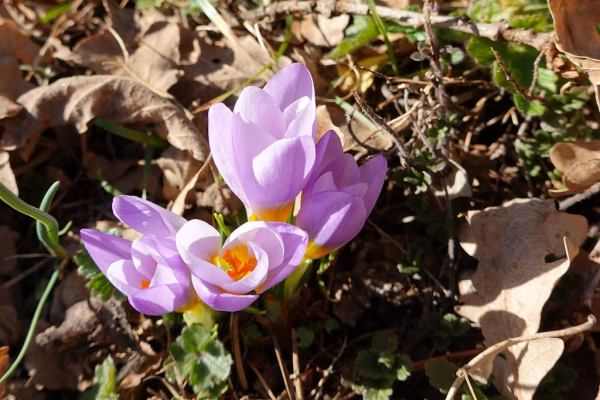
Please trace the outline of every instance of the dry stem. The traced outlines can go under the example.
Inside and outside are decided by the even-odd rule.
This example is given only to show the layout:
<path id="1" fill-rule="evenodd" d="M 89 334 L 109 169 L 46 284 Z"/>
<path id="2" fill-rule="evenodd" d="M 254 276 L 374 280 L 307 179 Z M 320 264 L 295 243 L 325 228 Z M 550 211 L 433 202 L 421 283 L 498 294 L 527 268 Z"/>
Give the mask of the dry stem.
<path id="1" fill-rule="evenodd" d="M 506 22 L 492 24 L 478 23 L 473 22 L 467 17 L 431 16 L 431 27 L 445 28 L 495 40 L 502 40 L 530 45 L 541 51 L 545 45 L 554 41 L 554 33 L 537 33 L 532 30 L 514 29 Z M 274 17 L 279 14 L 298 13 L 306 14 L 316 12 L 328 16 L 334 14 L 371 15 L 368 5 L 346 2 L 324 1 L 301 1 L 289 0 L 276 2 L 270 5 L 254 9 L 244 13 L 240 16 L 246 20 L 257 20 L 267 17 Z M 381 6 L 376 6 L 377 14 L 382 18 L 396 21 L 415 28 L 422 28 L 425 24 L 425 14 Z"/>

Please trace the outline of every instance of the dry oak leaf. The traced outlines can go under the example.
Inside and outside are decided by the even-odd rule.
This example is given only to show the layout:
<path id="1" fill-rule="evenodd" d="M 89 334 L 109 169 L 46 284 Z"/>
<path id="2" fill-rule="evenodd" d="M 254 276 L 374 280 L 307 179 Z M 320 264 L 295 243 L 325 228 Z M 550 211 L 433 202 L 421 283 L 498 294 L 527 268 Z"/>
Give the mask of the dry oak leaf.
<path id="1" fill-rule="evenodd" d="M 468 212 L 468 226 L 464 226 L 461 232 L 461 244 L 465 251 L 479 261 L 478 269 L 471 278 L 460 282 L 459 286 L 462 304 L 456 311 L 480 326 L 487 346 L 512 338 L 536 333 L 539 329 L 542 309 L 558 280 L 568 269 L 571 261 L 576 255 L 580 244 L 584 241 L 588 231 L 587 221 L 584 217 L 560 212 L 555 209 L 554 201 L 517 199 L 498 207 L 494 207 L 481 211 Z M 479 381 L 486 381 L 492 371 L 492 364 L 496 373 L 495 386 L 509 399 L 530 400 L 540 381 L 552 367 L 563 351 L 563 344 L 561 340 L 544 339 L 534 344 L 526 343 L 514 346 L 504 351 L 505 361 L 491 358 L 471 375 Z M 544 258 L 553 253 L 559 260 L 546 263 Z"/>
<path id="2" fill-rule="evenodd" d="M 4 126 L 5 131 L 1 143 L 4 148 L 9 150 L 23 147 L 29 138 L 34 138 L 46 128 L 63 125 L 73 124 L 80 133 L 87 131 L 89 122 L 95 118 L 103 118 L 119 125 L 134 124 L 151 127 L 160 137 L 165 138 L 176 148 L 189 151 L 196 160 L 204 161 L 209 152 L 205 133 L 201 133 L 187 117 L 184 109 L 176 103 L 161 97 L 135 80 L 123 77 L 102 75 L 89 77 L 81 76 L 61 79 L 48 86 L 36 88 L 20 96 L 17 102 L 25 109 L 15 117 L 0 121 L 0 126 Z"/>
<path id="3" fill-rule="evenodd" d="M 196 62 L 200 52 L 199 44 L 197 38 L 184 32 L 184 29 L 176 24 L 161 21 L 153 23 L 144 33 L 140 40 L 138 48 L 129 56 L 126 49 L 122 48 L 116 36 L 109 30 L 102 31 L 98 34 L 82 40 L 76 46 L 73 53 L 67 60 L 88 67 L 98 74 L 109 74 L 134 77 L 160 92 L 165 92 L 178 81 L 183 74 L 180 65 L 185 65 Z"/>
<path id="4" fill-rule="evenodd" d="M 1 149 L 0 150 L 0 183 L 7 187 L 10 191 L 16 195 L 18 195 L 18 188 L 15 176 L 11 168 L 9 160 L 10 158 L 9 153 Z M 0 99 L 1 102 L 1 96 Z"/>
<path id="5" fill-rule="evenodd" d="M 553 146 L 550 152 L 550 159 L 554 166 L 563 173 L 562 181 L 565 189 L 551 189 L 549 192 L 552 197 L 557 197 L 582 192 L 596 183 L 600 181 L 600 140 L 594 140 L 590 142 L 579 139 L 573 143 L 558 143 Z"/>
<path id="6" fill-rule="evenodd" d="M 302 16 L 301 21 L 297 22 L 299 25 L 299 31 L 302 37 L 311 43 L 317 46 L 331 47 L 336 46 L 344 39 L 344 32 L 350 20 L 350 15 L 344 14 L 329 18 L 326 16 L 319 14 L 318 15 L 310 14 Z"/>
<path id="7" fill-rule="evenodd" d="M 596 1 L 566 0 L 548 0 L 548 5 L 553 17 L 556 36 L 555 41 L 557 48 L 566 54 L 571 61 L 587 73 L 595 91 L 598 105 L 600 108 L 600 36 L 596 29 L 596 27 L 600 20 L 600 9 Z"/>

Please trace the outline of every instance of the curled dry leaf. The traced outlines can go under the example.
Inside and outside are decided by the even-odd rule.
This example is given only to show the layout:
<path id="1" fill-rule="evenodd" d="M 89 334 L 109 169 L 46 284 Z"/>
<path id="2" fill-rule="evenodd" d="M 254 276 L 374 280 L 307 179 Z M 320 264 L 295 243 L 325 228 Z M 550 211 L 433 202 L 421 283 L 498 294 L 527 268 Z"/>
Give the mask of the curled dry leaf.
<path id="1" fill-rule="evenodd" d="M 186 184 L 201 167 L 202 163 L 190 156 L 188 152 L 183 151 L 170 147 L 163 152 L 157 162 L 164 175 L 162 190 L 163 197 L 169 200 L 175 200 Z M 189 201 L 194 197 L 190 194 Z"/>
<path id="2" fill-rule="evenodd" d="M 332 121 L 331 116 L 328 109 L 326 105 L 319 105 L 316 109 L 317 133 L 317 142 L 327 131 L 332 130 L 337 134 L 340 139 L 343 147 L 344 146 L 345 140 L 344 134 Z"/>
<path id="3" fill-rule="evenodd" d="M 303 16 L 299 23 L 299 31 L 302 37 L 311 43 L 317 46 L 331 47 L 336 46 L 344 39 L 344 32 L 350 20 L 350 16 L 346 14 L 328 18 L 328 17 L 321 14 L 309 14 Z"/>
<path id="4" fill-rule="evenodd" d="M 9 367 L 10 358 L 8 354 L 9 350 L 9 346 L 4 346 L 0 347 L 0 376 L 3 376 L 5 374 Z M 3 398 L 4 389 L 6 385 L 6 381 L 5 383 L 0 384 L 0 398 Z"/>
<path id="5" fill-rule="evenodd" d="M 595 140 L 590 142 L 579 139 L 573 143 L 558 143 L 553 146 L 550 152 L 550 159 L 554 166 L 563 173 L 563 184 L 566 189 L 550 190 L 550 196 L 557 197 L 581 192 L 600 181 L 600 140 Z"/>
<path id="6" fill-rule="evenodd" d="M 468 213 L 469 224 L 461 231 L 461 244 L 464 250 L 479 261 L 478 269 L 470 279 L 459 283 L 462 304 L 456 311 L 480 326 L 487 346 L 512 338 L 535 333 L 539 330 L 542 309 L 558 280 L 568 269 L 587 233 L 587 222 L 584 217 L 560 212 L 555 209 L 554 201 L 516 199 L 502 206 Z M 474 373 L 473 377 L 481 381 L 487 381 L 494 365 L 496 376 L 495 386 L 508 398 L 521 400 L 531 399 L 540 381 L 551 368 L 563 352 L 562 341 L 544 340 L 530 347 L 531 343 L 511 347 L 503 353 L 507 361 L 495 361 L 491 359 Z M 544 262 L 549 254 L 557 257 L 558 261 Z M 526 365 L 526 361 L 535 364 Z"/>
<path id="7" fill-rule="evenodd" d="M 600 107 L 600 36 L 595 28 L 600 20 L 600 8 L 596 2 L 575 0 L 548 0 L 548 5 L 552 14 L 556 36 L 555 41 L 557 48 L 566 54 L 572 62 L 582 68 L 588 75 L 594 87 L 598 104 Z"/>
<path id="8" fill-rule="evenodd" d="M 167 139 L 173 146 L 181 150 L 189 150 L 195 159 L 203 161 L 208 154 L 208 144 L 206 138 L 187 117 L 183 108 L 175 103 L 159 96 L 138 82 L 130 78 L 114 76 L 79 76 L 59 80 L 48 86 L 35 88 L 20 96 L 17 101 L 25 109 L 15 117 L 1 120 L 0 125 L 5 129 L 2 139 L 2 145 L 7 149 L 15 149 L 24 146 L 28 139 L 33 139 L 47 127 L 73 124 L 80 133 L 87 131 L 89 122 L 95 118 L 103 118 L 119 125 L 134 124 L 141 126 L 149 126 L 160 136 Z"/>

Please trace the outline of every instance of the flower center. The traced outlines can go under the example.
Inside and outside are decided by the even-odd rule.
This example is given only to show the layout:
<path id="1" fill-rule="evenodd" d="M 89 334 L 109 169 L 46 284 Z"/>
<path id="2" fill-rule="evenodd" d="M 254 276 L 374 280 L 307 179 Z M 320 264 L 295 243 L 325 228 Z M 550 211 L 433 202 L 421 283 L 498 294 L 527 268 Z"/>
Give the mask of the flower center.
<path id="1" fill-rule="evenodd" d="M 226 250 L 225 254 L 221 256 L 219 261 L 223 261 L 228 264 L 226 271 L 229 276 L 236 281 L 240 280 L 249 274 L 255 269 L 257 262 L 256 257 L 249 257 L 246 247 L 239 247 L 233 250 Z M 222 266 L 225 263 L 218 263 Z"/>
<path id="2" fill-rule="evenodd" d="M 145 289 L 149 287 L 150 285 L 150 281 L 148 280 L 141 280 L 141 285 L 142 289 Z"/>

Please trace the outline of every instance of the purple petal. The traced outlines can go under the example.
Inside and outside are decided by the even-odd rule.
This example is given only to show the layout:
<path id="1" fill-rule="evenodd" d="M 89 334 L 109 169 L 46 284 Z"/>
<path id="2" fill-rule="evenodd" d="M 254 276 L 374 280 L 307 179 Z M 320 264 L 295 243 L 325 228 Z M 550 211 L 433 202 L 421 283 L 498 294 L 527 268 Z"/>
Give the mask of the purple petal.
<path id="1" fill-rule="evenodd" d="M 268 256 L 270 264 L 275 266 L 280 265 L 284 258 L 284 244 L 281 236 L 276 229 L 273 228 L 270 223 L 266 223 L 261 221 L 251 221 L 243 224 L 234 231 L 232 233 L 225 242 L 221 253 L 223 253 L 228 249 L 233 249 L 240 246 L 245 246 L 247 242 L 251 242 L 255 243 L 263 249 Z"/>
<path id="2" fill-rule="evenodd" d="M 339 192 L 322 192 L 311 197 L 303 203 L 296 219 L 296 225 L 306 231 L 314 244 L 333 249 L 337 248 L 347 243 L 358 234 L 364 225 L 367 215 L 363 200 L 358 196 L 354 196 Z"/>
<path id="3" fill-rule="evenodd" d="M 213 264 L 218 256 L 220 250 L 221 240 L 219 232 L 208 224 L 199 220 L 193 220 L 186 223 L 176 235 L 176 239 L 177 247 L 183 260 L 192 271 L 206 281 L 217 285 L 232 282 L 233 280 L 224 270 Z"/>
<path id="4" fill-rule="evenodd" d="M 136 269 L 131 260 L 119 260 L 109 266 L 105 275 L 110 282 L 120 291 L 127 296 L 137 292 L 142 289 L 142 281 L 147 279 L 146 277 L 139 273 Z"/>
<path id="5" fill-rule="evenodd" d="M 256 124 L 250 121 L 246 121 L 238 114 L 234 114 L 232 126 L 232 141 L 236 144 L 232 146 L 238 178 L 242 182 L 242 186 L 246 187 L 247 180 L 253 178 L 252 173 L 252 161 L 270 146 L 276 142 L 276 139 Z"/>
<path id="6" fill-rule="evenodd" d="M 187 222 L 184 218 L 173 213 L 150 202 L 134 196 L 128 196 L 122 195 L 114 198 L 113 203 L 113 211 L 117 218 L 130 227 L 135 230 L 146 235 L 161 237 L 173 237 L 178 230 Z"/>
<path id="7" fill-rule="evenodd" d="M 111 264 L 120 260 L 131 260 L 132 243 L 127 240 L 94 230 L 88 229 L 81 229 L 80 234 L 83 242 L 86 249 L 100 270 L 105 274 Z"/>
<path id="8" fill-rule="evenodd" d="M 267 84 L 263 90 L 271 95 L 278 107 L 283 111 L 298 99 L 305 96 L 309 98 L 313 104 L 315 100 L 313 80 L 309 71 L 304 64 L 298 63 L 294 63 L 280 70 Z"/>
<path id="9" fill-rule="evenodd" d="M 142 290 L 133 294 L 128 297 L 130 303 L 134 309 L 144 314 L 151 315 L 161 315 L 175 311 L 187 303 L 190 299 L 192 294 L 184 287 L 178 284 L 170 284 L 152 287 Z"/>
<path id="10" fill-rule="evenodd" d="M 217 287 L 209 283 L 204 281 L 192 273 L 192 283 L 195 290 L 201 300 L 214 310 L 232 312 L 240 311 L 249 306 L 256 300 L 258 299 L 259 295 L 237 295 L 223 292 Z"/>
<path id="11" fill-rule="evenodd" d="M 266 281 L 260 286 L 255 289 L 257 293 L 261 293 L 267 290 L 281 282 L 300 264 L 305 254 L 308 243 L 308 234 L 301 229 L 295 226 L 284 223 L 269 223 L 269 225 L 276 229 L 280 234 L 283 240 L 284 246 L 284 259 L 280 265 L 271 267 Z"/>
<path id="12" fill-rule="evenodd" d="M 247 87 L 242 92 L 234 108 L 234 114 L 238 114 L 247 122 L 252 122 L 268 133 L 274 138 L 279 139 L 283 137 L 286 131 L 286 124 L 282 112 L 271 96 L 265 90 L 255 87 Z"/>
<path id="13" fill-rule="evenodd" d="M 284 113 L 287 129 L 284 136 L 288 138 L 303 136 L 310 136 L 315 141 L 317 132 L 316 109 L 313 103 L 306 97 L 302 97 L 287 108 Z"/>
<path id="14" fill-rule="evenodd" d="M 145 276 L 148 281 L 152 280 L 152 278 L 156 270 L 156 264 L 155 259 L 152 254 L 146 241 L 147 241 L 148 237 L 144 237 L 142 238 L 138 238 L 133 241 L 131 248 L 131 258 L 137 271 L 141 274 Z"/>
<path id="15" fill-rule="evenodd" d="M 378 198 L 384 184 L 387 170 L 387 160 L 382 156 L 376 156 L 360 167 L 361 181 L 370 185 L 364 197 L 365 207 L 367 211 L 367 215 L 370 214 Z"/>
<path id="16" fill-rule="evenodd" d="M 255 243 L 249 242 L 247 244 L 249 248 L 249 254 L 257 259 L 257 263 L 255 269 L 249 274 L 238 281 L 233 282 L 220 285 L 220 288 L 230 293 L 239 294 L 246 294 L 254 290 L 266 280 L 270 265 L 270 261 L 266 252 Z"/>
<path id="17" fill-rule="evenodd" d="M 217 103 L 210 107 L 208 115 L 208 132 L 210 148 L 218 171 L 234 193 L 245 205 L 247 202 L 236 168 L 236 165 L 233 154 L 232 133 L 232 125 L 233 113 L 222 103 Z"/>
<path id="18" fill-rule="evenodd" d="M 293 139 L 283 139 L 270 146 L 253 160 L 253 171 L 255 180 L 249 179 L 246 187 L 246 193 L 256 215 L 261 219 L 261 214 L 285 205 L 293 201 L 300 192 L 307 181 L 314 162 L 315 148 L 311 138 L 306 136 Z"/>

